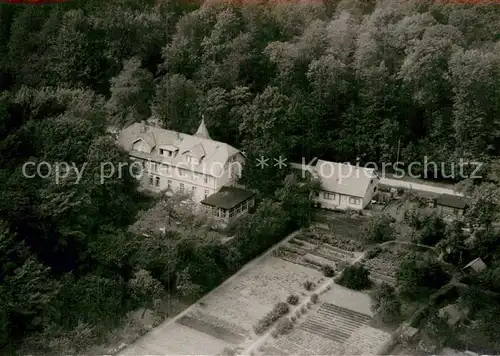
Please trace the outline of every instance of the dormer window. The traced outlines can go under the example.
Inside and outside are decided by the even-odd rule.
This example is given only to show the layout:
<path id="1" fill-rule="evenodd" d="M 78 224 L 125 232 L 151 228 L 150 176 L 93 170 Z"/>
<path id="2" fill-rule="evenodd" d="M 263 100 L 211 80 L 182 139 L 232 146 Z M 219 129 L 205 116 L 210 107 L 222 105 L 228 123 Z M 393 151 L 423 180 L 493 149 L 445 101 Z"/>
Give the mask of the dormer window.
<path id="1" fill-rule="evenodd" d="M 160 154 L 161 156 L 170 157 L 172 156 L 172 152 L 164 149 L 160 149 Z"/>
<path id="2" fill-rule="evenodd" d="M 132 149 L 133 150 L 140 152 L 150 153 L 151 151 L 151 146 L 145 141 L 141 138 L 140 138 L 133 142 Z"/>
<path id="3" fill-rule="evenodd" d="M 162 146 L 158 148 L 158 151 L 159 155 L 167 158 L 171 158 L 175 157 L 176 151 L 177 153 L 178 148 L 172 145 L 162 145 Z"/>
<path id="4" fill-rule="evenodd" d="M 186 162 L 191 163 L 189 164 L 193 164 L 195 165 L 199 163 L 197 158 L 194 157 L 190 155 L 186 155 Z"/>
<path id="5" fill-rule="evenodd" d="M 181 152 L 183 155 L 186 162 L 193 165 L 198 165 L 202 161 L 204 156 L 205 156 L 205 151 L 202 145 L 198 144 L 194 146 Z"/>

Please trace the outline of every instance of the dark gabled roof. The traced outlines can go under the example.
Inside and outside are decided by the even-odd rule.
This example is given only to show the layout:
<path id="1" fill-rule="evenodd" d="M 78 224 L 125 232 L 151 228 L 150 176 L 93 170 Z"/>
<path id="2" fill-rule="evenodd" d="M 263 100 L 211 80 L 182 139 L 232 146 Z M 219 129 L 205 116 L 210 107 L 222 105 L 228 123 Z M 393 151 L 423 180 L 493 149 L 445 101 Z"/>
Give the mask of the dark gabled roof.
<path id="1" fill-rule="evenodd" d="M 230 209 L 247 200 L 255 195 L 255 193 L 244 189 L 233 187 L 222 187 L 219 191 L 213 194 L 201 201 L 202 204 L 217 207 L 217 208 Z"/>
<path id="2" fill-rule="evenodd" d="M 443 194 L 436 199 L 436 204 L 442 206 L 443 206 L 460 209 L 464 209 L 467 205 L 467 199 L 463 197 L 453 195 Z"/>

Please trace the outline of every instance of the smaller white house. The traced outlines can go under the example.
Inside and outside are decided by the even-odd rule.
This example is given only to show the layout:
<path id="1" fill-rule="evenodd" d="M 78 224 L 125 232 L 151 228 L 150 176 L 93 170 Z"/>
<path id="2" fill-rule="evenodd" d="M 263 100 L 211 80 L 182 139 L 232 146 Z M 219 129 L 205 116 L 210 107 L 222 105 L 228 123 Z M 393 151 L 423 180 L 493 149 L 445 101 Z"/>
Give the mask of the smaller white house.
<path id="1" fill-rule="evenodd" d="M 380 180 L 374 169 L 366 168 L 354 165 L 318 160 L 315 166 L 309 166 L 304 168 L 320 181 L 320 190 L 316 194 L 314 199 L 318 206 L 322 208 L 334 210 L 345 210 L 347 209 L 360 210 L 364 209 L 371 201 L 373 197 L 377 192 L 378 184 Z M 292 167 L 299 168 L 299 164 L 292 164 Z"/>

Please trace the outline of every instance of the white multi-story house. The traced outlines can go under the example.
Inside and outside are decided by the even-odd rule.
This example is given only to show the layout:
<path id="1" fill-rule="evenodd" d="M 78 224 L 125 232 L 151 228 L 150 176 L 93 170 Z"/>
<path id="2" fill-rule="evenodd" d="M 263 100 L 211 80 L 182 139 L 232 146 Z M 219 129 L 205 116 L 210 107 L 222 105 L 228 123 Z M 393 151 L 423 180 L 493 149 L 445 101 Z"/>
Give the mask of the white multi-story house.
<path id="1" fill-rule="evenodd" d="M 225 143 L 212 140 L 205 125 L 203 119 L 195 135 L 186 134 L 168 130 L 142 122 L 133 124 L 121 131 L 118 139 L 119 143 L 129 154 L 131 159 L 143 168 L 144 173 L 141 179 L 141 187 L 152 191 L 172 193 L 177 191 L 186 193 L 191 196 L 193 201 L 199 203 L 219 191 L 222 187 L 235 186 L 241 174 L 245 158 L 241 151 Z"/>

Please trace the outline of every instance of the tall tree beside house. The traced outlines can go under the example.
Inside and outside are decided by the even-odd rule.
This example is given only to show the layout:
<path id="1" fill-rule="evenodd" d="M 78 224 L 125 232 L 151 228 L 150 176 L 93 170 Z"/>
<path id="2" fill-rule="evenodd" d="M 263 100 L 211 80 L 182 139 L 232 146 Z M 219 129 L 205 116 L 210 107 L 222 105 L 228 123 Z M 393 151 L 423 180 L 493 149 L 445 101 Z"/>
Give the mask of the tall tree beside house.
<path id="1" fill-rule="evenodd" d="M 153 100 L 152 109 L 153 114 L 164 123 L 165 128 L 181 132 L 190 133 L 199 122 L 198 106 L 196 100 L 199 94 L 199 90 L 193 81 L 180 74 L 174 74 L 163 77 L 156 86 L 156 94 Z"/>
<path id="2" fill-rule="evenodd" d="M 451 79 L 454 83 L 453 89 L 455 96 L 454 104 L 455 122 L 455 135 L 460 152 L 466 157 L 471 154 L 485 152 L 488 146 L 493 143 L 493 139 L 500 129 L 494 117 L 500 110 L 499 103 L 492 98 L 500 96 L 500 87 L 498 83 L 500 77 L 498 48 L 498 44 L 486 50 L 472 49 L 456 49 L 449 61 Z"/>
<path id="3" fill-rule="evenodd" d="M 276 195 L 281 204 L 283 209 L 288 212 L 287 223 L 290 227 L 290 229 L 305 227 L 309 226 L 312 220 L 312 204 L 311 195 L 314 185 L 312 181 L 301 182 L 293 172 L 284 178 L 284 187 L 277 190 Z"/>
<path id="4" fill-rule="evenodd" d="M 190 276 L 190 272 L 188 267 L 187 267 L 181 271 L 177 273 L 176 288 L 180 296 L 189 297 L 194 299 L 198 296 L 202 289 L 200 285 L 193 283 Z"/>
<path id="5" fill-rule="evenodd" d="M 128 285 L 137 301 L 140 303 L 144 303 L 144 310 L 142 316 L 143 318 L 147 308 L 152 308 L 155 300 L 161 299 L 164 292 L 163 286 L 159 282 L 153 278 L 149 272 L 143 269 L 140 269 L 134 273 L 134 277 L 128 281 Z"/>
<path id="6" fill-rule="evenodd" d="M 432 291 L 435 291 L 448 282 L 449 277 L 442 267 L 441 263 L 433 256 L 426 252 L 413 252 L 404 257 L 397 273 L 397 284 L 401 295 L 410 298 L 416 299 L 422 297 L 428 297 Z"/>
<path id="7" fill-rule="evenodd" d="M 370 243 L 380 243 L 394 239 L 395 235 L 395 232 L 393 224 L 394 223 L 393 219 L 389 216 L 382 215 L 372 220 L 366 231 L 366 241 Z"/>
<path id="8" fill-rule="evenodd" d="M 392 323 L 399 321 L 401 314 L 401 303 L 398 299 L 397 295 L 393 287 L 384 283 L 379 286 L 373 291 L 371 296 L 372 300 L 371 310 L 378 315 L 378 316 L 383 322 Z"/>
<path id="9" fill-rule="evenodd" d="M 107 114 L 111 117 L 111 122 L 119 127 L 127 126 L 125 125 L 149 118 L 151 114 L 150 109 L 151 100 L 154 93 L 153 76 L 148 70 L 141 67 L 141 62 L 139 58 L 132 58 L 123 62 L 123 70 L 115 77 L 111 79 L 111 95 L 109 100 L 106 105 Z"/>

